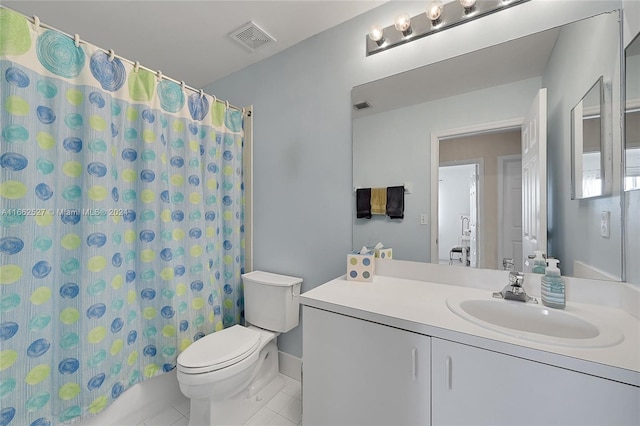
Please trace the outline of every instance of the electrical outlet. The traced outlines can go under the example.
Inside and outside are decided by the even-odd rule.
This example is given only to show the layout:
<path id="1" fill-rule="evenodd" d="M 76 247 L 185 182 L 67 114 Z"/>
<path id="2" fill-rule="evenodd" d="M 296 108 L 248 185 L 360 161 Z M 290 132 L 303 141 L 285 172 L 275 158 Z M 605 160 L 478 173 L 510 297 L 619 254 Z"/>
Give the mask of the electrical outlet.
<path id="1" fill-rule="evenodd" d="M 428 223 L 428 215 L 425 213 L 424 213 L 420 215 L 420 224 L 423 225 L 427 225 Z"/>
<path id="2" fill-rule="evenodd" d="M 608 211 L 602 211 L 601 214 L 601 220 L 600 231 L 601 237 L 606 238 L 610 238 L 610 212 Z"/>

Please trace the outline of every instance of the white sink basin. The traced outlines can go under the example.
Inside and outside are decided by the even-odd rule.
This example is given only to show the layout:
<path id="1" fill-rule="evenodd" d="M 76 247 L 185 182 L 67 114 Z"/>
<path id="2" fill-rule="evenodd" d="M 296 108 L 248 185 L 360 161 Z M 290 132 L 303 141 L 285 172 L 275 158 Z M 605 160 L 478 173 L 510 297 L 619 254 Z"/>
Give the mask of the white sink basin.
<path id="1" fill-rule="evenodd" d="M 616 345 L 623 340 L 623 335 L 614 327 L 593 318 L 586 318 L 584 313 L 579 313 L 570 307 L 565 310 L 548 308 L 543 305 L 498 299 L 467 299 L 459 297 L 447 299 L 447 305 L 452 312 L 473 323 L 492 330 L 526 340 L 555 345 L 574 347 L 603 347 Z"/>

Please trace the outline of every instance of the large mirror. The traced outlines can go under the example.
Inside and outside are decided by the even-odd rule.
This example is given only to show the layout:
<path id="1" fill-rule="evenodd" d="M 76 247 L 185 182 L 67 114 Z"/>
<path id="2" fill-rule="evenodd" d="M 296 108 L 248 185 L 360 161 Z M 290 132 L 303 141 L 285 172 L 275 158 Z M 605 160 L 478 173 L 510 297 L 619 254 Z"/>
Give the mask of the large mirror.
<path id="1" fill-rule="evenodd" d="M 383 187 L 407 184 L 404 219 L 400 221 L 374 215 L 371 219 L 353 219 L 353 247 L 381 243 L 393 249 L 393 257 L 398 259 L 496 269 L 502 269 L 504 258 L 514 259 L 516 269 L 527 270 L 527 258 L 537 248 L 559 259 L 563 275 L 618 280 L 622 279 L 622 222 L 620 178 L 610 195 L 584 200 L 571 200 L 571 112 L 601 75 L 611 88 L 610 99 L 611 123 L 619 122 L 621 106 L 621 56 L 619 12 L 613 11 L 355 87 L 352 92 L 353 109 L 353 183 L 355 187 Z M 612 153 L 621 154 L 621 131 L 611 126 Z M 607 220 L 607 236 L 600 232 L 604 216 Z M 621 173 L 619 164 L 613 175 Z"/>
<path id="2" fill-rule="evenodd" d="M 600 196 L 606 193 L 605 176 L 611 172 L 605 163 L 605 155 L 606 135 L 604 131 L 605 114 L 604 87 L 603 77 L 601 76 L 585 95 L 571 111 L 572 125 L 572 199 L 582 199 Z"/>
<path id="3" fill-rule="evenodd" d="M 640 35 L 637 35 L 625 50 L 625 122 L 625 174 L 624 187 L 626 191 L 631 190 L 640 189 L 640 76 Z"/>

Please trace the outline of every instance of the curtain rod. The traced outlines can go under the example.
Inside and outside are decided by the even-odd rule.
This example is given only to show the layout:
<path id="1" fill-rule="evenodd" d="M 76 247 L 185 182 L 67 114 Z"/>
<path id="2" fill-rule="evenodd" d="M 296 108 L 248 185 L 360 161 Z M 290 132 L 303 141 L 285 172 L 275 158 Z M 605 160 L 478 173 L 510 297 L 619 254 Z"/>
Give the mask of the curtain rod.
<path id="1" fill-rule="evenodd" d="M 137 61 L 133 61 L 131 60 L 116 54 L 113 49 L 107 50 L 81 39 L 78 34 L 71 35 L 47 24 L 42 23 L 37 15 L 30 18 L 20 12 L 5 6 L 0 6 L 13 11 L 22 15 L 29 21 L 33 23 L 36 27 L 40 27 L 58 32 L 72 39 L 77 47 L 82 43 L 96 48 L 109 55 L 110 59 L 117 58 L 134 66 L 134 70 L 143 69 L 156 75 L 161 80 L 168 80 L 180 85 L 183 90 L 186 89 L 199 94 L 201 97 L 204 93 L 202 89 L 197 89 L 191 86 L 186 85 L 184 81 L 179 81 L 167 76 L 163 75 L 160 70 L 156 71 L 142 65 Z M 229 101 L 219 99 L 213 95 L 209 95 L 212 96 L 215 102 L 219 102 L 225 104 L 227 108 L 232 108 L 245 113 L 245 108 L 240 107 L 230 104 Z"/>

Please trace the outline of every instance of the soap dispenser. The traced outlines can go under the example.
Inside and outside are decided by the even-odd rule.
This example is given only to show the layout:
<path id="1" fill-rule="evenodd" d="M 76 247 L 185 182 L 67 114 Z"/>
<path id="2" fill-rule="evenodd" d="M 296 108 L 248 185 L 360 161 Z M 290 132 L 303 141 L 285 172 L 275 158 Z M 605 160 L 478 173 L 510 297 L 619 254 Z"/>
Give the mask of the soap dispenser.
<path id="1" fill-rule="evenodd" d="M 534 250 L 535 256 L 533 262 L 532 272 L 535 273 L 541 274 L 545 274 L 547 265 L 543 252 L 540 250 Z"/>
<path id="2" fill-rule="evenodd" d="M 550 258 L 551 259 L 547 259 L 548 265 L 545 271 L 545 275 L 541 279 L 541 297 L 543 305 L 553 308 L 564 309 L 566 305 L 565 290 L 565 284 L 563 279 L 560 274 L 560 270 L 557 266 L 559 260 Z"/>

